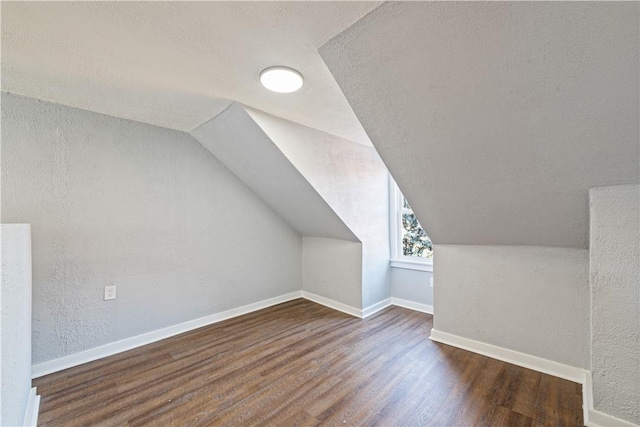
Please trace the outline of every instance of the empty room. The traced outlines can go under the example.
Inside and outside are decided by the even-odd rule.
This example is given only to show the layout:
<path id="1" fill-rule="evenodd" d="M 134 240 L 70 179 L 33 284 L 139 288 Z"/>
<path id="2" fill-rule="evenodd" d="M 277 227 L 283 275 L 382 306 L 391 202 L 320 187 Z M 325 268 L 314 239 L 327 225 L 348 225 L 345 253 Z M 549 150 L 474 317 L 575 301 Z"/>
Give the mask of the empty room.
<path id="1" fill-rule="evenodd" d="M 0 292 L 0 426 L 506 426 L 640 426 L 640 2 L 598 2 L 122 1 L 79 2 L 1 1 Z"/>

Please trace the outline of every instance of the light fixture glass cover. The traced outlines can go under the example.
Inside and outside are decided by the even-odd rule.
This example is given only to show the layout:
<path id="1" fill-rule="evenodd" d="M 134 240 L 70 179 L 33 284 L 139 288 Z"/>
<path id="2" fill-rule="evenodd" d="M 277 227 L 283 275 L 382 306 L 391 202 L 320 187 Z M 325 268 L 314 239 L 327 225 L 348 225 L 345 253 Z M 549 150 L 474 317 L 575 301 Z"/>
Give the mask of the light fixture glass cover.
<path id="1" fill-rule="evenodd" d="M 299 90 L 303 85 L 303 77 L 301 73 L 294 69 L 282 66 L 275 66 L 264 69 L 260 74 L 260 83 L 266 88 L 272 91 L 280 93 L 290 93 Z"/>

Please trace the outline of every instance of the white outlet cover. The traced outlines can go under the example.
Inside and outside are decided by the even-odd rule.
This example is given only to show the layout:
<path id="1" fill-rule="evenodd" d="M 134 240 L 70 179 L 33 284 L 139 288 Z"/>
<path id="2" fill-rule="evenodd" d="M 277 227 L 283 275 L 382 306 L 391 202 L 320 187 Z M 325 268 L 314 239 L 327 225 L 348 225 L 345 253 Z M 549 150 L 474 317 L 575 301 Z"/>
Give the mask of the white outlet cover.
<path id="1" fill-rule="evenodd" d="M 104 300 L 112 300 L 116 299 L 116 288 L 115 284 L 110 286 L 105 286 L 104 289 Z"/>

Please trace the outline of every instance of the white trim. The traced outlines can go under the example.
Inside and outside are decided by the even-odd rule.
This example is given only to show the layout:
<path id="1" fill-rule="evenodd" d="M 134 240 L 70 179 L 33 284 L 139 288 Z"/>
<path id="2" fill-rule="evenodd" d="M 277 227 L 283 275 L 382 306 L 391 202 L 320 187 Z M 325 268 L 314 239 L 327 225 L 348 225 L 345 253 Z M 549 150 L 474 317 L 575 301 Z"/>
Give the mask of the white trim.
<path id="1" fill-rule="evenodd" d="M 430 340 L 460 348 L 480 354 L 509 363 L 578 383 L 582 385 L 583 403 L 583 421 L 586 426 L 593 427 L 607 427 L 611 426 L 622 427 L 640 427 L 635 424 L 601 412 L 593 408 L 593 399 L 591 375 L 590 371 L 511 350 L 462 337 L 432 329 Z"/>
<path id="2" fill-rule="evenodd" d="M 434 341 L 460 348 L 480 354 L 509 363 L 572 381 L 578 383 L 583 383 L 585 370 L 549 360 L 508 349 L 485 343 L 466 338 L 432 329 L 430 339 Z"/>
<path id="3" fill-rule="evenodd" d="M 362 318 L 366 318 L 392 305 L 392 298 L 387 298 L 362 310 Z"/>
<path id="4" fill-rule="evenodd" d="M 359 318 L 363 318 L 363 314 L 362 310 L 356 308 L 336 301 L 304 290 L 300 292 L 302 297 L 306 299 L 333 309 Z"/>
<path id="5" fill-rule="evenodd" d="M 588 409 L 588 418 L 585 419 L 585 426 L 592 427 L 638 427 L 638 425 L 632 423 L 604 413 L 593 409 Z"/>
<path id="6" fill-rule="evenodd" d="M 30 391 L 26 409 L 23 423 L 24 427 L 33 427 L 37 426 L 38 415 L 39 413 L 40 397 L 37 393 L 36 387 L 32 387 Z"/>
<path id="7" fill-rule="evenodd" d="M 593 398 L 592 391 L 591 372 L 585 370 L 585 371 L 582 383 L 583 411 L 583 421 L 586 426 L 595 427 L 599 426 L 596 424 L 589 423 L 590 416 L 589 411 L 593 409 Z"/>
<path id="8" fill-rule="evenodd" d="M 391 304 L 416 311 L 425 313 L 429 314 L 433 314 L 433 306 L 412 301 L 393 297 L 391 299 Z"/>
<path id="9" fill-rule="evenodd" d="M 250 304 L 136 336 L 32 366 L 32 379 L 86 363 L 215 323 L 299 298 L 303 298 L 359 318 L 365 318 L 391 305 L 402 307 L 426 313 L 433 314 L 433 306 L 393 297 L 379 302 L 363 310 L 305 291 L 298 291 Z M 511 350 L 432 329 L 430 340 L 460 348 L 530 369 L 582 384 L 584 425 L 592 427 L 618 426 L 623 427 L 640 427 L 632 423 L 593 409 L 593 401 L 591 375 L 589 371 Z M 25 426 L 35 426 L 37 422 L 40 399 L 35 387 L 31 389 L 24 421 Z"/>
<path id="10" fill-rule="evenodd" d="M 592 375 L 590 371 L 585 371 L 583 386 L 583 400 L 584 422 L 585 426 L 592 427 L 603 427 L 607 426 L 626 427 L 638 427 L 638 425 L 632 423 L 594 409 L 592 382 Z"/>
<path id="11" fill-rule="evenodd" d="M 395 268 L 399 268 L 415 270 L 429 272 L 433 272 L 433 262 L 422 262 L 405 260 L 392 259 L 390 262 L 390 267 Z"/>
<path id="12" fill-rule="evenodd" d="M 302 297 L 311 301 L 356 317 L 363 319 L 368 317 L 392 305 L 394 305 L 413 310 L 430 314 L 433 314 L 433 307 L 428 305 L 422 304 L 407 300 L 391 297 L 374 304 L 362 310 L 356 308 L 316 294 L 306 291 L 302 291 Z"/>
<path id="13" fill-rule="evenodd" d="M 398 215 L 399 201 L 399 188 L 390 174 L 388 179 L 389 183 L 389 225 L 390 251 L 391 259 L 396 259 L 400 256 L 398 251 L 400 236 L 400 229 Z"/>
<path id="14" fill-rule="evenodd" d="M 399 188 L 393 179 L 389 174 L 389 205 L 390 255 L 391 267 L 396 268 L 402 268 L 423 271 L 433 271 L 433 259 L 404 255 L 401 246 L 403 233 L 401 217 L 403 213 L 414 213 L 411 209 L 404 208 L 403 203 L 404 198 Z"/>
<path id="15" fill-rule="evenodd" d="M 52 360 L 33 365 L 32 370 L 32 378 L 37 378 L 48 374 L 66 369 L 99 359 L 148 344 L 186 332 L 215 323 L 282 303 L 302 297 L 302 291 L 298 291 L 279 296 L 210 315 L 125 339 Z"/>
<path id="16" fill-rule="evenodd" d="M 431 306 L 425 306 L 410 301 L 388 298 L 362 310 L 307 291 L 298 291 L 283 295 L 207 316 L 114 342 L 56 359 L 40 363 L 32 366 L 32 378 L 36 378 L 103 358 L 148 344 L 218 322 L 266 308 L 278 304 L 299 298 L 304 298 L 311 301 L 362 319 L 367 317 L 393 304 L 419 311 L 425 312 Z"/>

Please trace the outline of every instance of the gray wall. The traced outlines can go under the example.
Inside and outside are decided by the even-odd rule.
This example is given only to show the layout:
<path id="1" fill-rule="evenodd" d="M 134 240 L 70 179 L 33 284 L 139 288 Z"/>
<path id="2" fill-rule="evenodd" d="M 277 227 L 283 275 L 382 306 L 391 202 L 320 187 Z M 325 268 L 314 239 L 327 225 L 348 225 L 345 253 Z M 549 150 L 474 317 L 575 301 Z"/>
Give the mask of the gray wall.
<path id="1" fill-rule="evenodd" d="M 302 240 L 300 236 L 193 138 L 184 133 L 2 93 L 2 221 L 32 223 L 33 244 L 33 363 L 39 363 L 153 330 L 300 289 Z M 114 301 L 102 301 L 103 286 L 116 284 L 118 298 Z"/>
<path id="2" fill-rule="evenodd" d="M 273 209 L 298 231 L 301 235 L 358 241 L 356 237 L 301 173 L 275 145 L 273 136 L 265 133 L 243 106 L 235 103 L 222 113 L 191 131 L 192 135 L 250 188 L 269 206 Z"/>
<path id="3" fill-rule="evenodd" d="M 432 272 L 421 271 L 401 268 L 391 268 L 391 273 L 392 297 L 403 299 L 431 306 L 433 306 L 433 289 L 430 285 L 430 280 L 433 276 Z"/>
<path id="4" fill-rule="evenodd" d="M 441 331 L 581 368 L 589 368 L 589 263 L 587 250 L 543 247 L 434 245 L 434 329 Z"/>
<path id="5" fill-rule="evenodd" d="M 302 264 L 303 276 L 302 289 L 358 309 L 362 309 L 362 267 L 363 251 L 362 244 L 345 240 L 311 237 L 304 236 L 303 241 L 303 249 Z"/>
<path id="6" fill-rule="evenodd" d="M 391 296 L 389 261 L 389 214 L 388 171 L 375 150 L 371 148 L 254 110 L 248 110 L 250 114 L 295 167 L 331 207 L 362 243 L 362 300 L 357 307 L 366 308 Z"/>
<path id="7" fill-rule="evenodd" d="M 591 218 L 590 251 L 591 279 L 591 367 L 592 371 L 594 404 L 595 409 L 640 425 L 640 185 L 634 185 L 593 188 L 590 192 Z"/>
<path id="8" fill-rule="evenodd" d="M 0 351 L 1 355 L 0 372 L 1 381 L 0 426 L 19 426 L 23 425 L 29 395 L 31 388 L 31 270 L 31 249 L 30 226 L 26 224 L 1 224 L 0 229 L 0 238 L 1 280 L 0 284 L 1 316 L 0 320 L 1 330 Z"/>
<path id="9" fill-rule="evenodd" d="M 397 183 L 435 244 L 548 246 L 588 248 L 588 191 L 590 187 L 638 182 L 640 174 L 638 118 L 640 114 L 639 2 L 386 2 L 322 47 L 320 52 Z"/>

